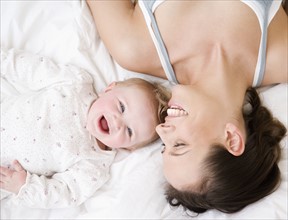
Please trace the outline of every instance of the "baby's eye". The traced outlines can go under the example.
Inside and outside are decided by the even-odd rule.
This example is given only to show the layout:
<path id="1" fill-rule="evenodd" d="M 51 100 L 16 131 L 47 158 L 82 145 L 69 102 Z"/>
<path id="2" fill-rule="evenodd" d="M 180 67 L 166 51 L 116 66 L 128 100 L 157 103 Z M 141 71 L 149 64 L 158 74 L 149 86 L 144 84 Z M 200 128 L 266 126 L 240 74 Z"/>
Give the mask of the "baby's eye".
<path id="1" fill-rule="evenodd" d="M 121 113 L 124 113 L 125 109 L 125 106 L 124 105 L 121 101 L 119 102 L 120 106 Z"/>
<path id="2" fill-rule="evenodd" d="M 129 137 L 133 136 L 132 135 L 132 129 L 128 127 L 127 129 Z"/>
<path id="3" fill-rule="evenodd" d="M 165 152 L 166 147 L 164 143 L 162 143 L 161 155 L 162 154 Z"/>

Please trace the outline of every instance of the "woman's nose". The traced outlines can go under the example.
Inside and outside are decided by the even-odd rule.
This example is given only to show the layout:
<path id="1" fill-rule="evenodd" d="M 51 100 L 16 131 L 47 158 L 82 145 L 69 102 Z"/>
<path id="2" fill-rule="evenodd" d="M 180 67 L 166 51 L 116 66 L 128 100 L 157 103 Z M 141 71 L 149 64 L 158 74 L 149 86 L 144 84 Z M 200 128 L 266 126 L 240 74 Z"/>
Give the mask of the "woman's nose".
<path id="1" fill-rule="evenodd" d="M 161 135 L 169 134 L 171 132 L 175 131 L 175 127 L 176 126 L 172 125 L 165 124 L 164 123 L 162 124 L 157 125 L 156 130 L 156 131 L 161 138 Z"/>
<path id="2" fill-rule="evenodd" d="M 161 124 L 156 127 L 156 131 L 160 137 L 163 142 L 165 146 L 169 146 L 172 145 L 173 139 L 175 134 L 172 133 L 175 131 L 175 126 L 173 125 Z"/>

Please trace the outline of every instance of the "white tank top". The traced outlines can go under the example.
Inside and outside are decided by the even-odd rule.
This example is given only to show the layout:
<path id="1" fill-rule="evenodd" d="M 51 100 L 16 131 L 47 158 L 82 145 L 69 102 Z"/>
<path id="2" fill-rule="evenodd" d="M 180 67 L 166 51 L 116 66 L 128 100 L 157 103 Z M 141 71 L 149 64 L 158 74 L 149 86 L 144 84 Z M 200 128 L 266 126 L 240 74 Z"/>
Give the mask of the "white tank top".
<path id="1" fill-rule="evenodd" d="M 272 19 L 275 15 L 279 8 L 281 4 L 281 0 L 240 0 L 247 5 L 253 10 L 257 17 L 261 28 L 261 37 L 259 49 L 257 62 L 252 86 L 255 87 L 260 86 L 264 76 L 266 61 L 267 30 L 270 23 Z M 141 9 L 151 36 L 155 46 L 163 68 L 165 72 L 167 79 L 172 82 L 178 83 L 177 79 L 170 61 L 169 57 L 156 21 L 154 15 L 155 9 L 162 3 L 166 0 L 139 0 L 139 5 Z"/>

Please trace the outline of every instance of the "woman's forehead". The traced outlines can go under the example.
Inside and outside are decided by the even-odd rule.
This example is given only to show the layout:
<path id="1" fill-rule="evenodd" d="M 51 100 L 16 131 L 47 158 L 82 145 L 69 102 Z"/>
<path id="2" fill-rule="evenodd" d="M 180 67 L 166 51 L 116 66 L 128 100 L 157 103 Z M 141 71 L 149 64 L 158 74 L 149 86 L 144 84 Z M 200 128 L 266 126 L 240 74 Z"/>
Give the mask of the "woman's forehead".
<path id="1" fill-rule="evenodd" d="M 164 169 L 164 173 L 165 177 L 170 184 L 175 188 L 179 190 L 183 189 L 187 187 L 195 184 L 200 180 L 201 174 L 201 160 L 198 159 L 198 160 L 193 157 L 192 154 L 188 153 L 187 154 L 178 156 L 171 156 L 171 158 L 166 160 L 164 158 L 164 164 L 163 162 Z"/>

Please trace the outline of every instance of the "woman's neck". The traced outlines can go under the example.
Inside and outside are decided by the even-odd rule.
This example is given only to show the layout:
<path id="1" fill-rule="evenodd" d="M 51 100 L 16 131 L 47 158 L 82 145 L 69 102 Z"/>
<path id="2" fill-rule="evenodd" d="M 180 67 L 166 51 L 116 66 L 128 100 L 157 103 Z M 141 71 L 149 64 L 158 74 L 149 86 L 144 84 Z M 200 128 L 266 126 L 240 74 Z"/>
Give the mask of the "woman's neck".
<path id="1" fill-rule="evenodd" d="M 241 113 L 243 103 L 245 97 L 246 91 L 252 82 L 253 79 L 252 74 L 248 75 L 248 76 L 243 73 L 243 69 L 239 68 L 237 63 L 228 56 L 224 49 L 220 45 L 216 45 L 213 52 L 211 54 L 209 61 L 203 70 L 202 78 L 199 78 L 197 84 L 199 84 L 216 99 L 230 112 L 236 112 Z"/>
<path id="2" fill-rule="evenodd" d="M 229 80 L 237 82 L 240 80 L 246 84 L 246 89 L 251 86 L 253 81 L 255 68 L 255 63 L 251 61 L 251 55 L 242 53 L 240 48 L 236 51 L 231 51 L 224 42 L 216 41 L 208 47 L 207 47 L 204 54 L 199 54 L 193 58 L 193 63 L 191 59 L 186 65 L 182 66 L 183 70 L 182 71 L 181 77 L 177 76 L 177 77 L 181 84 L 188 84 L 192 85 L 195 84 L 204 83 L 211 84 L 207 82 L 210 80 L 213 82 L 214 78 L 220 76 L 225 77 L 225 80 Z M 180 77 L 182 80 L 181 82 Z"/>

